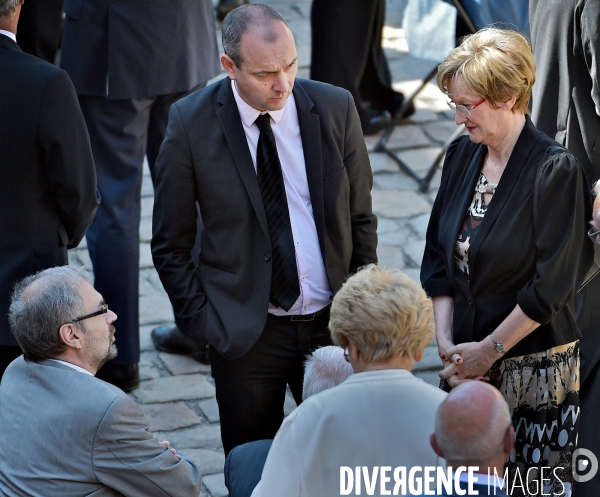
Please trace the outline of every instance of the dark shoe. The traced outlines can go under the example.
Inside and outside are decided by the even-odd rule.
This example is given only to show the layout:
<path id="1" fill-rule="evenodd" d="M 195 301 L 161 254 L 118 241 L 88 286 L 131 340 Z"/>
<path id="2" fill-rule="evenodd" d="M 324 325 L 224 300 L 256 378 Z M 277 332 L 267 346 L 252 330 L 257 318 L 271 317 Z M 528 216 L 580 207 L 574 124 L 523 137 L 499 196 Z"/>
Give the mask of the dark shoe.
<path id="1" fill-rule="evenodd" d="M 182 332 L 177 326 L 163 325 L 153 329 L 151 333 L 151 338 L 157 350 L 175 354 L 188 354 L 201 351 L 199 349 L 193 340 Z"/>
<path id="2" fill-rule="evenodd" d="M 374 134 L 385 128 L 391 121 L 391 114 L 387 111 L 378 111 L 370 108 L 369 110 L 359 113 L 363 133 L 365 136 Z"/>
<path id="3" fill-rule="evenodd" d="M 130 392 L 139 386 L 139 367 L 137 363 L 129 365 L 107 363 L 97 372 L 96 377 L 110 383 L 126 392 Z"/>
<path id="4" fill-rule="evenodd" d="M 231 11 L 240 6 L 248 3 L 248 0 L 219 0 L 219 3 L 217 7 L 217 16 L 218 20 L 222 22 L 227 14 Z"/>
<path id="5" fill-rule="evenodd" d="M 210 359 L 209 349 L 207 346 L 206 348 L 192 352 L 192 358 L 196 360 L 196 361 L 206 365 L 210 365 L 211 364 Z"/>

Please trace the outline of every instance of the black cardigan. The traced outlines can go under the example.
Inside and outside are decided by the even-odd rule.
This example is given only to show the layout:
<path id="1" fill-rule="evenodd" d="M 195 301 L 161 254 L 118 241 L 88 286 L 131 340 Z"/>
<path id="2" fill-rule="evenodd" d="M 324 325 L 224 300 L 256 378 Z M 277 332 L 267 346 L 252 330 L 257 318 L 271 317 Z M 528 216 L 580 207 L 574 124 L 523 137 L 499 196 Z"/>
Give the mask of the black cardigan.
<path id="1" fill-rule="evenodd" d="M 592 199 L 586 179 L 575 157 L 533 126 L 529 117 L 513 151 L 480 227 L 470 243 L 468 262 L 470 278 L 459 278 L 453 262 L 456 241 L 463 224 L 487 150 L 485 145 L 472 143 L 467 136 L 457 139 L 449 149 L 444 163 L 441 183 L 429 223 L 421 272 L 422 284 L 430 296 L 450 296 L 454 298 L 453 337 L 455 343 L 480 341 L 493 332 L 518 303 L 526 315 L 542 325 L 508 351 L 507 357 L 539 352 L 580 338 L 580 333 L 569 305 L 592 263 L 593 247 L 586 234 L 592 213 Z"/>

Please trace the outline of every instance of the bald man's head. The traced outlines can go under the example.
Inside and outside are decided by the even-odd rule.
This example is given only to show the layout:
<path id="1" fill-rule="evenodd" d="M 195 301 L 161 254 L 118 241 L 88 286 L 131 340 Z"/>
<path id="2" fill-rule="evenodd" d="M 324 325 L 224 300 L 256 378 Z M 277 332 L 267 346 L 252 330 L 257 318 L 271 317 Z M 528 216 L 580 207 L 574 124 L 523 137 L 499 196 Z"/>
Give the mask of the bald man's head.
<path id="1" fill-rule="evenodd" d="M 436 415 L 435 430 L 435 442 L 441 454 L 448 462 L 455 465 L 480 466 L 490 463 L 501 456 L 505 458 L 512 449 L 512 437 L 511 418 L 508 406 L 498 390 L 486 383 L 478 381 L 470 381 L 460 385 L 452 390 L 440 406 Z M 510 431 L 510 442 L 506 435 Z"/>

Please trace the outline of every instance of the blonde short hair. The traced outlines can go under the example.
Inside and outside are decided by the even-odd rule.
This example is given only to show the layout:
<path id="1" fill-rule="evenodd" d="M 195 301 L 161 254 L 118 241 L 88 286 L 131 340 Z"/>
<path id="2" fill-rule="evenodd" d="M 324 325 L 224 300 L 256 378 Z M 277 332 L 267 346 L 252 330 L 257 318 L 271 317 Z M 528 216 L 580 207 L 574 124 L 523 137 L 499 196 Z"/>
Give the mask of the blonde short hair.
<path id="1" fill-rule="evenodd" d="M 409 358 L 413 358 L 426 348 L 434 336 L 434 326 L 432 302 L 418 284 L 399 270 L 380 267 L 370 264 L 349 278 L 335 296 L 333 300 L 329 325 L 333 342 L 342 347 L 347 347 L 349 342 L 353 343 L 360 351 L 366 361 L 378 361 L 387 360 L 397 355 Z"/>
<path id="2" fill-rule="evenodd" d="M 483 28 L 473 35 L 466 36 L 460 46 L 451 51 L 449 55 L 438 67 L 437 85 L 447 95 L 450 81 L 457 76 L 461 76 L 468 90 L 486 100 L 494 108 L 499 108 L 502 103 L 514 97 L 516 102 L 512 110 L 525 113 L 529 103 L 532 88 L 535 81 L 535 64 L 530 45 L 525 36 L 513 30 L 493 28 Z"/>

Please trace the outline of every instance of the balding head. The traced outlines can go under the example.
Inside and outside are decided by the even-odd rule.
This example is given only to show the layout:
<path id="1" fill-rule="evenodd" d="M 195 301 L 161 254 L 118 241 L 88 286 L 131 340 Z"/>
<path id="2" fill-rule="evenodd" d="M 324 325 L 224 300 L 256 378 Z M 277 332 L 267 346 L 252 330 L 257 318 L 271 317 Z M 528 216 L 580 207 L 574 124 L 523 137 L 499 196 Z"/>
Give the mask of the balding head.
<path id="1" fill-rule="evenodd" d="M 242 38 L 245 33 L 251 30 L 259 33 L 264 41 L 271 43 L 275 42 L 279 37 L 278 31 L 273 28 L 273 24 L 278 22 L 283 24 L 291 31 L 286 21 L 276 10 L 269 6 L 261 4 L 247 4 L 231 11 L 225 18 L 221 26 L 223 50 L 233 61 L 237 67 L 241 67 L 243 60 L 242 47 Z"/>
<path id="2" fill-rule="evenodd" d="M 432 445 L 447 461 L 449 465 L 474 466 L 485 466 L 506 458 L 512 449 L 512 437 L 511 418 L 508 406 L 498 390 L 486 383 L 478 381 L 468 381 L 454 388 L 439 407 L 435 423 L 435 437 L 432 437 Z"/>

